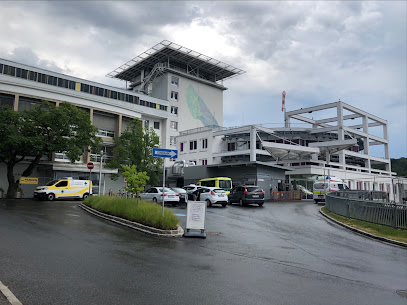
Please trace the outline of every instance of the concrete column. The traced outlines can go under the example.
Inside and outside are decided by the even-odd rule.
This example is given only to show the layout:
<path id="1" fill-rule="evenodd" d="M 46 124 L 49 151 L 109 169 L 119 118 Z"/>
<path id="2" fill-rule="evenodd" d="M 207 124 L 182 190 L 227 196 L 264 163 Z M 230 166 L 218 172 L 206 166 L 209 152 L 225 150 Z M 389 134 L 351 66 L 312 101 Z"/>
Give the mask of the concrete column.
<path id="1" fill-rule="evenodd" d="M 86 164 L 90 162 L 90 149 L 92 148 L 88 147 L 85 151 L 85 153 L 83 157 L 84 163 L 86 163 Z M 89 110 L 90 120 L 93 125 L 93 108 L 90 108 Z"/>
<path id="2" fill-rule="evenodd" d="M 385 165 L 386 171 L 391 171 L 391 165 L 390 160 L 391 161 L 390 157 L 389 144 L 387 143 L 388 144 L 384 144 L 385 156 L 385 157 L 387 161 L 388 159 L 389 163 Z M 388 135 L 388 127 L 387 123 L 383 125 L 383 135 L 384 139 L 388 141 L 389 140 Z"/>
<path id="3" fill-rule="evenodd" d="M 368 173 L 372 172 L 370 170 L 371 166 L 370 159 L 369 138 L 370 137 L 365 137 L 364 139 L 363 137 L 364 147 L 364 154 L 369 156 L 368 159 L 365 160 L 365 167 L 369 169 Z M 362 121 L 363 119 L 363 132 L 368 134 L 369 129 L 368 124 L 368 118 L 367 116 L 363 116 Z"/>
<path id="4" fill-rule="evenodd" d="M 253 160 L 255 163 L 256 159 L 256 128 L 255 126 L 251 126 L 250 133 L 250 159 L 251 163 Z"/>
<path id="5" fill-rule="evenodd" d="M 284 111 L 284 115 L 285 127 L 288 128 L 290 127 L 290 118 Z"/>
<path id="6" fill-rule="evenodd" d="M 338 140 L 344 140 L 344 133 L 343 126 L 344 128 L 343 113 L 343 104 L 340 100 L 337 105 L 337 117 L 338 135 Z"/>
<path id="7" fill-rule="evenodd" d="M 165 119 L 162 121 L 161 132 L 161 147 L 163 148 L 172 149 L 174 148 L 170 146 L 170 131 L 170 121 L 169 119 Z M 180 132 L 176 132 L 178 136 L 179 133 Z M 199 143 L 198 144 L 199 146 Z"/>
<path id="8" fill-rule="evenodd" d="M 19 101 L 19 96 L 17 93 L 15 96 L 13 108 L 14 111 L 18 111 Z"/>
<path id="9" fill-rule="evenodd" d="M 122 132 L 122 115 L 120 114 L 118 115 L 117 116 L 116 132 L 116 137 L 120 137 Z"/>

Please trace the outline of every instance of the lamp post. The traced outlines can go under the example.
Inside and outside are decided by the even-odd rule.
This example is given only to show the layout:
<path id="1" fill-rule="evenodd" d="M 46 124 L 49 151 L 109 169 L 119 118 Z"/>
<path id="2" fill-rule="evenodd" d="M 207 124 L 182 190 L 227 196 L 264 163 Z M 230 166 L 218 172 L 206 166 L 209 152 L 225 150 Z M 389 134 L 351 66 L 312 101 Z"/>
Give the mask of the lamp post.
<path id="1" fill-rule="evenodd" d="M 102 164 L 103 154 L 103 150 L 101 150 L 100 153 L 100 162 L 99 177 L 99 196 L 101 195 L 102 185 Z"/>

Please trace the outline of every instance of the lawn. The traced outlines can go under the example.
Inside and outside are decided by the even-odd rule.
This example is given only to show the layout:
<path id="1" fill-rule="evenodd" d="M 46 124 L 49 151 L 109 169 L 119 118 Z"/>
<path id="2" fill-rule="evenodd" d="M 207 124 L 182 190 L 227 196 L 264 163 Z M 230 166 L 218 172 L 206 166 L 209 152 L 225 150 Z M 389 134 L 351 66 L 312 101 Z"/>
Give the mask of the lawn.
<path id="1" fill-rule="evenodd" d="M 165 230 L 173 230 L 177 228 L 178 222 L 178 217 L 170 210 L 164 207 L 164 215 L 162 215 L 162 206 L 155 203 L 143 201 L 140 200 L 138 205 L 136 199 L 131 199 L 103 196 L 91 196 L 82 203 L 101 212 L 111 215 L 123 218 L 148 226 Z"/>
<path id="2" fill-rule="evenodd" d="M 405 243 L 407 243 L 407 230 L 397 229 L 388 226 L 376 224 L 359 220 L 353 219 L 338 215 L 327 210 L 325 206 L 322 209 L 323 212 L 329 216 L 340 222 L 357 229 L 374 235 L 394 240 Z"/>

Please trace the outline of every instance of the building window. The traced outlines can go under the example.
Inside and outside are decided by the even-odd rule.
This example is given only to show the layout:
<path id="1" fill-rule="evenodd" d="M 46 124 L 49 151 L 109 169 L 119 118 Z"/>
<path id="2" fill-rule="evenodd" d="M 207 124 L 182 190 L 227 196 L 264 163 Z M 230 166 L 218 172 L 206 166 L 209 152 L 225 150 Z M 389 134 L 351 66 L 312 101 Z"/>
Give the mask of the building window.
<path id="1" fill-rule="evenodd" d="M 149 128 L 149 120 L 145 120 L 144 122 L 144 126 L 145 128 Z"/>
<path id="2" fill-rule="evenodd" d="M 172 91 L 171 92 L 171 99 L 177 101 L 178 101 L 178 92 Z"/>
<path id="3" fill-rule="evenodd" d="M 97 136 L 108 137 L 112 137 L 112 139 L 115 135 L 115 132 L 113 131 L 106 130 L 102 129 L 99 129 L 96 133 Z"/>
<path id="4" fill-rule="evenodd" d="M 173 130 L 178 131 L 178 122 L 172 121 L 170 123 L 170 129 Z"/>
<path id="5" fill-rule="evenodd" d="M 194 140 L 189 142 L 190 146 L 190 151 L 196 150 L 197 148 L 197 140 Z"/>
<path id="6" fill-rule="evenodd" d="M 235 144 L 237 143 L 228 143 L 228 151 L 235 151 L 236 149 L 235 148 Z"/>
<path id="7" fill-rule="evenodd" d="M 206 150 L 208 146 L 208 139 L 202 139 L 201 142 L 201 148 L 202 150 Z"/>
<path id="8" fill-rule="evenodd" d="M 154 129 L 160 129 L 160 122 L 154 122 Z"/>
<path id="9" fill-rule="evenodd" d="M 170 136 L 170 145 L 176 145 L 176 137 L 174 136 Z"/>
<path id="10" fill-rule="evenodd" d="M 179 83 L 179 79 L 178 77 L 172 76 L 171 80 L 171 84 L 178 87 Z"/>
<path id="11" fill-rule="evenodd" d="M 180 151 L 183 152 L 184 150 L 184 143 L 180 143 Z"/>
<path id="12" fill-rule="evenodd" d="M 202 165 L 207 165 L 207 159 L 202 159 Z"/>
<path id="13" fill-rule="evenodd" d="M 177 115 L 178 115 L 178 107 L 172 106 L 171 107 L 171 113 Z"/>

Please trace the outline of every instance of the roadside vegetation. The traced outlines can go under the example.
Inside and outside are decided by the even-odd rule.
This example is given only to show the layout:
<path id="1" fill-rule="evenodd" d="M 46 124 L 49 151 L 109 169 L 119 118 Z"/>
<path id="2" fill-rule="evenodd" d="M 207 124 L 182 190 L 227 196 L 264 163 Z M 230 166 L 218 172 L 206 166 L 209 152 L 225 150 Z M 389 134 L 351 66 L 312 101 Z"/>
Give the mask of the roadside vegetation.
<path id="1" fill-rule="evenodd" d="M 353 219 L 338 215 L 327 210 L 328 209 L 324 206 L 321 211 L 329 216 L 340 222 L 357 229 L 374 235 L 386 238 L 405 243 L 407 243 L 407 230 L 397 229 L 388 226 L 376 224 L 359 220 Z"/>
<path id="2" fill-rule="evenodd" d="M 151 202 L 141 201 L 137 203 L 136 199 L 131 199 L 103 196 L 91 196 L 82 203 L 101 212 L 133 221 L 148 226 L 165 230 L 176 230 L 178 223 L 178 217 L 170 210 L 164 207 L 164 215 L 162 215 L 162 206 Z"/>

